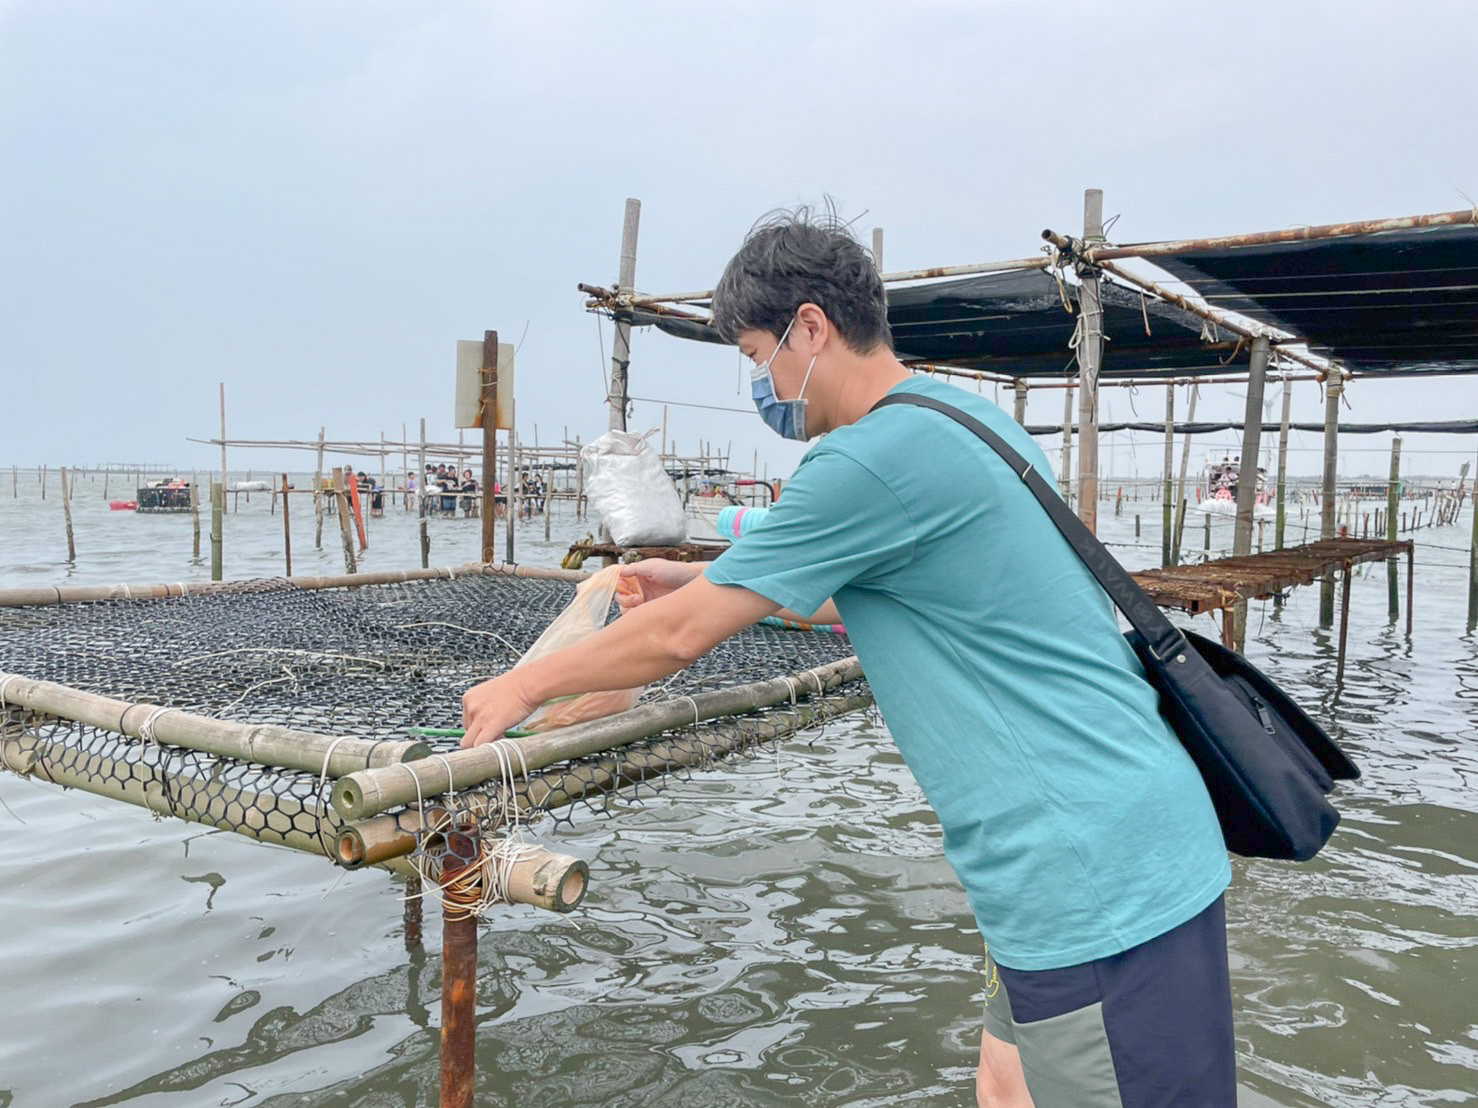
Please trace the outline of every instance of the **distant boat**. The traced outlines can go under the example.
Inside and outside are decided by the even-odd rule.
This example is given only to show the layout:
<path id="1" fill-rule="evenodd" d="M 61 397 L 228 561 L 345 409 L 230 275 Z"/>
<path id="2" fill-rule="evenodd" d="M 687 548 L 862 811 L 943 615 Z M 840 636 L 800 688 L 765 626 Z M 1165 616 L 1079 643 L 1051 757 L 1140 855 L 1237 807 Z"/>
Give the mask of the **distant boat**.
<path id="1" fill-rule="evenodd" d="M 189 483 L 179 479 L 165 479 L 138 488 L 134 502 L 135 510 L 141 513 L 165 513 L 182 514 L 191 512 L 191 487 Z M 130 502 L 115 502 L 109 507 L 119 504 L 125 505 Z M 129 510 L 125 507 L 114 507 L 114 510 Z"/>
<path id="2" fill-rule="evenodd" d="M 704 482 L 705 488 L 703 492 L 689 495 L 685 505 L 688 527 L 688 540 L 697 543 L 729 543 L 732 539 L 721 534 L 717 528 L 718 514 L 727 507 L 746 504 L 743 494 L 748 493 L 750 501 L 756 498 L 753 489 L 762 488 L 766 494 L 762 502 L 767 505 L 774 500 L 773 488 L 767 482 L 750 479 L 741 479 L 727 483 L 733 487 L 733 492 L 720 481 Z"/>
<path id="3" fill-rule="evenodd" d="M 1195 510 L 1209 515 L 1233 518 L 1237 515 L 1237 498 L 1241 479 L 1239 462 L 1228 457 L 1220 461 L 1208 463 L 1205 476 L 1206 497 L 1197 504 Z M 1253 509 L 1253 519 L 1273 519 L 1277 514 L 1271 502 L 1271 495 L 1266 487 L 1265 471 L 1259 466 L 1256 478 L 1256 491 Z"/>

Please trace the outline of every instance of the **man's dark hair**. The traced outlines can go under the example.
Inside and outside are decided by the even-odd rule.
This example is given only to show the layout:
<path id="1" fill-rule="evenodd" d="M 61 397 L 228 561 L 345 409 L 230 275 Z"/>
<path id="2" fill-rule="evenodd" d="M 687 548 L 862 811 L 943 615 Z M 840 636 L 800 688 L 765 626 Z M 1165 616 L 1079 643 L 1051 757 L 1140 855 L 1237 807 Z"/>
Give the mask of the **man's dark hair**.
<path id="1" fill-rule="evenodd" d="M 803 303 L 814 303 L 825 312 L 847 347 L 862 355 L 882 344 L 891 347 L 884 287 L 868 252 L 829 206 L 823 213 L 806 206 L 770 213 L 754 226 L 720 278 L 713 299 L 713 324 L 725 340 L 733 343 L 742 330 L 762 330 L 779 338 Z"/>

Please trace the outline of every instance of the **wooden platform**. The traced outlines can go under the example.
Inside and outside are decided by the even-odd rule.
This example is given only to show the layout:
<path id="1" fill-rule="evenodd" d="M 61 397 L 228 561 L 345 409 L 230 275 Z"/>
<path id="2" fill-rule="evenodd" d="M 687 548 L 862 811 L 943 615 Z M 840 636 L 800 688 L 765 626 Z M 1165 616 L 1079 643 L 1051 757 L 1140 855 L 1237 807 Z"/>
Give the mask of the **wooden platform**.
<path id="1" fill-rule="evenodd" d="M 1181 609 L 1192 614 L 1230 610 L 1239 600 L 1266 599 L 1293 586 L 1310 585 L 1325 575 L 1360 564 L 1399 557 L 1412 558 L 1413 543 L 1406 541 L 1332 539 L 1251 555 L 1218 559 L 1196 564 L 1135 572 L 1132 577 L 1159 606 Z"/>
<path id="2" fill-rule="evenodd" d="M 622 546 L 610 543 L 578 542 L 572 545 L 561 564 L 565 569 L 579 569 L 589 557 L 608 558 L 617 561 L 628 561 L 651 558 L 659 558 L 682 562 L 704 562 L 714 560 L 727 549 L 729 545 L 688 543 L 672 546 Z"/>

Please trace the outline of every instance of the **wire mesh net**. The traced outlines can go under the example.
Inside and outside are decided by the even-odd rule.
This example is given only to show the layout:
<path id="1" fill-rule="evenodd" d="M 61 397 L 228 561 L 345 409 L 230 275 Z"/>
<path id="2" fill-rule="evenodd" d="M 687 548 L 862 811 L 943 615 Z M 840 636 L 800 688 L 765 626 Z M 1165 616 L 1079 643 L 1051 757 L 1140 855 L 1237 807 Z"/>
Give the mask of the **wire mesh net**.
<path id="1" fill-rule="evenodd" d="M 574 595 L 574 586 L 564 581 L 498 575 L 313 590 L 273 583 L 206 595 L 0 608 L 0 670 L 126 701 L 158 704 L 224 720 L 282 725 L 325 734 L 385 740 L 406 738 L 413 728 L 451 728 L 460 725 L 462 693 L 470 686 L 509 669 Z M 317 775 L 229 759 L 136 739 L 57 716 L 35 717 L 11 705 L 0 718 L 0 747 L 12 749 L 25 736 L 35 776 L 141 803 L 150 809 L 329 854 L 339 823 Z M 633 796 L 666 774 L 722 757 L 868 703 L 866 684 L 859 680 L 799 703 L 703 723 L 543 770 L 528 815 L 569 813 L 568 805 L 604 806 L 611 791 Z M 691 666 L 647 691 L 645 699 L 662 699 L 775 678 L 845 658 L 853 652 L 846 636 L 757 625 L 728 640 Z M 502 806 L 495 782 L 480 794 L 484 813 Z M 456 749 L 457 738 L 426 738 L 440 753 Z"/>

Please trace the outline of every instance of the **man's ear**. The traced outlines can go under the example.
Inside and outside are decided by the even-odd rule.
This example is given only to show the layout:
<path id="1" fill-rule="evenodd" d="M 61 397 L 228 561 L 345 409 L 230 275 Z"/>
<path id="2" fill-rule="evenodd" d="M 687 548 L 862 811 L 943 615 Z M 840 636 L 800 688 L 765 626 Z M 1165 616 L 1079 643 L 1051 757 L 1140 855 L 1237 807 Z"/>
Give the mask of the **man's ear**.
<path id="1" fill-rule="evenodd" d="M 792 333 L 791 345 L 799 345 L 808 356 L 815 356 L 832 336 L 833 329 L 829 319 L 824 311 L 815 303 L 805 302 L 797 310 L 797 324 Z M 801 342 L 796 343 L 797 336 Z"/>

